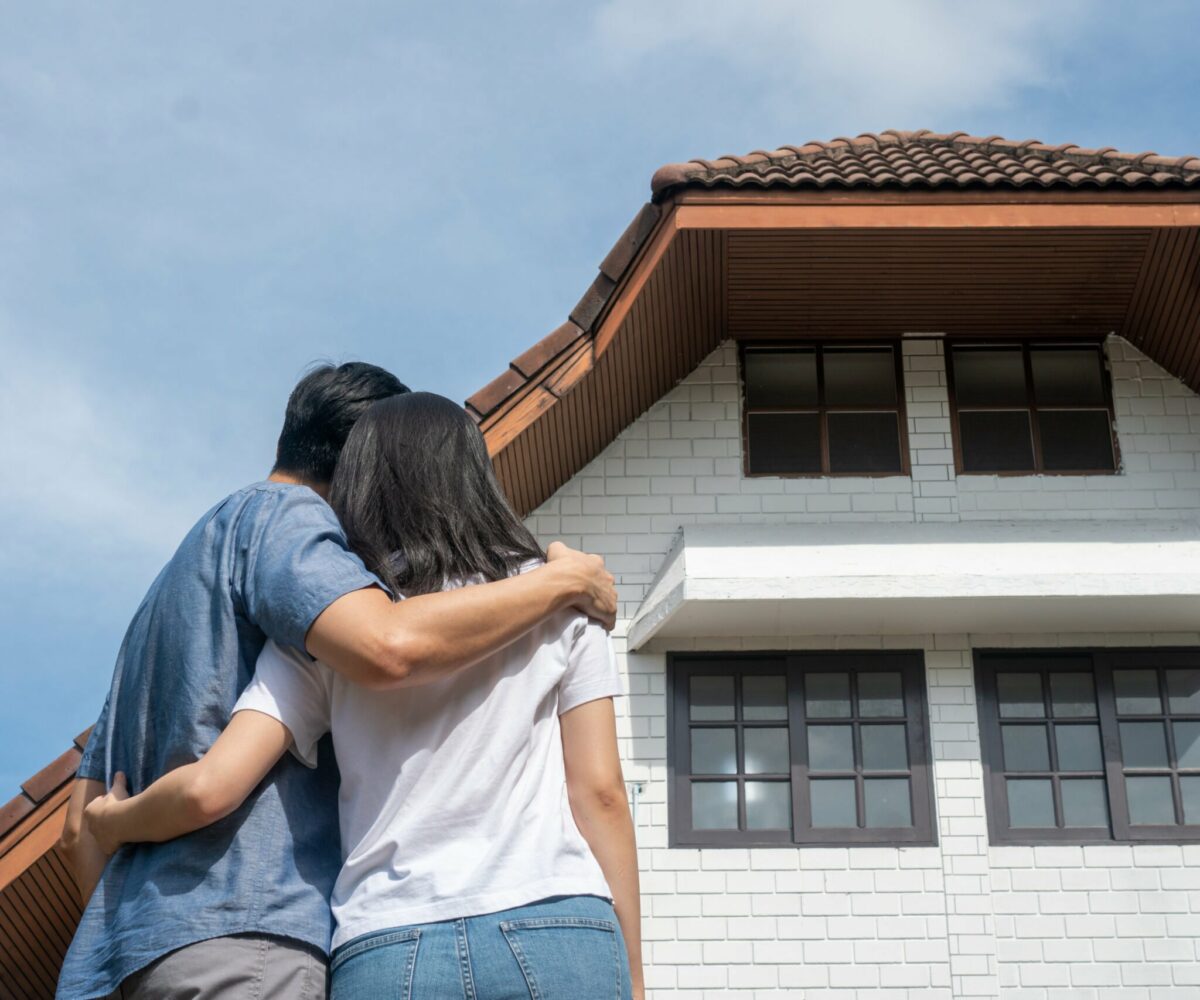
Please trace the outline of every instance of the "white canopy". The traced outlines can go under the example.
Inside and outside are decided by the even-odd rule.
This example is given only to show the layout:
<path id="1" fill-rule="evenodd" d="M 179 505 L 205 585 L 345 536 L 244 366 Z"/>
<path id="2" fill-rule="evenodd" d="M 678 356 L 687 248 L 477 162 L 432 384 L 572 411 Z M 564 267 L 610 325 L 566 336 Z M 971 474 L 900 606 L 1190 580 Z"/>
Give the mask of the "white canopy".
<path id="1" fill-rule="evenodd" d="M 844 523 L 833 525 L 705 525 L 684 527 L 630 626 L 630 647 L 636 650 L 653 638 L 745 636 L 923 634 L 938 632 L 1200 631 L 1200 521 L 1133 522 L 1129 521 L 993 522 L 973 521 L 952 523 Z"/>

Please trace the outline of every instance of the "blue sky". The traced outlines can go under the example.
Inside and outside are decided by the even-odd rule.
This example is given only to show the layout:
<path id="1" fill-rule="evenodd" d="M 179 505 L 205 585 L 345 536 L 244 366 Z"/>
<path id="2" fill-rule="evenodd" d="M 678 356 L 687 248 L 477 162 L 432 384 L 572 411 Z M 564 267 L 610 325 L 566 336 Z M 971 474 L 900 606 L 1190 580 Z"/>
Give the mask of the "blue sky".
<path id="1" fill-rule="evenodd" d="M 266 473 L 288 389 L 311 360 L 365 358 L 393 369 L 411 385 L 465 398 L 566 316 L 615 238 L 647 196 L 650 175 L 661 163 L 886 129 L 922 127 L 1172 154 L 1200 153 L 1200 4 L 1019 0 L 989 5 L 933 0 L 828 4 L 757 0 L 753 5 L 677 0 L 492 4 L 143 2 L 118 5 L 0 4 L 0 516 L 7 527 L 0 551 L 0 802 L 95 719 L 125 625 L 154 574 L 194 519 L 225 493 Z"/>

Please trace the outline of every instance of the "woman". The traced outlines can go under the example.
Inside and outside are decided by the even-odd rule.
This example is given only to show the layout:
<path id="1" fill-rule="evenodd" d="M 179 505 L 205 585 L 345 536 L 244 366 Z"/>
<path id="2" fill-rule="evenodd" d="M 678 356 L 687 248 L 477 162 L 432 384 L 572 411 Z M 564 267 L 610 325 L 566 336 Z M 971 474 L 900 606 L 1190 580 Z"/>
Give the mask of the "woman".
<path id="1" fill-rule="evenodd" d="M 371 691 L 351 684 L 305 655 L 268 643 L 225 731 L 205 756 L 162 777 L 139 795 L 127 798 L 121 775 L 110 794 L 91 803 L 86 816 L 96 837 L 110 851 L 127 842 L 170 840 L 235 810 L 287 750 L 312 767 L 322 735 L 331 731 L 342 776 L 339 803 L 344 862 L 332 899 L 335 924 L 331 970 L 334 1000 L 357 998 L 618 998 L 643 995 L 636 848 L 617 751 L 613 704 L 620 685 L 605 630 L 572 611 L 550 618 L 502 652 L 449 679 L 402 691 Z M 495 479 L 482 435 L 464 409 L 434 394 L 413 393 L 380 401 L 357 422 L 339 462 L 329 498 L 356 552 L 398 598 L 504 577 L 539 564 L 542 550 L 508 505 Z"/>

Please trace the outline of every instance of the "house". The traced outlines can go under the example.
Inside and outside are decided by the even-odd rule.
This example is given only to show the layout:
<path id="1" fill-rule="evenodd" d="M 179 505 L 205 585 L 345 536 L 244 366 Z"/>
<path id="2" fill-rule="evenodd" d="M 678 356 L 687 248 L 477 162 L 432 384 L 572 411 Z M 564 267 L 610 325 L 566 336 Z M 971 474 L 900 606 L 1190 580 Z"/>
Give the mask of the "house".
<path id="1" fill-rule="evenodd" d="M 888 132 L 667 167 L 569 319 L 467 402 L 486 433 L 501 481 L 536 533 L 605 554 L 623 599 L 617 637 L 628 691 L 619 720 L 641 851 L 648 986 L 653 997 L 954 998 L 1196 998 L 1200 992 L 1200 160 L 926 132 Z M 0 814 L 0 976 L 16 996 L 46 995 L 78 909 L 53 846 L 76 748 L 32 780 Z"/>

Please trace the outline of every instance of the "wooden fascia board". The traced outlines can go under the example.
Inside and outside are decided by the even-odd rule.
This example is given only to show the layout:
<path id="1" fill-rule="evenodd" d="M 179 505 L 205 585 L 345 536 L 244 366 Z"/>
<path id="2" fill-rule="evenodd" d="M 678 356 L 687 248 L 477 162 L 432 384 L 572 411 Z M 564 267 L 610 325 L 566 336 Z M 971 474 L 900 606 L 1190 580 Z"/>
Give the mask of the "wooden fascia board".
<path id="1" fill-rule="evenodd" d="M 10 835 L 1 846 L 5 851 L 0 858 L 0 893 L 57 844 L 63 830 L 71 788 L 71 784 L 67 784 L 53 794 Z"/>
<path id="2" fill-rule="evenodd" d="M 625 279 L 615 292 L 610 305 L 600 321 L 595 334 L 595 353 L 597 357 L 608 348 L 636 299 L 664 256 L 679 228 L 677 223 L 678 209 L 670 206 L 657 223 L 656 231 L 647 242 Z"/>
<path id="3" fill-rule="evenodd" d="M 624 278 L 616 289 L 589 342 L 583 344 L 536 383 L 521 393 L 520 397 L 482 425 L 490 456 L 495 457 L 535 422 L 590 370 L 596 359 L 611 343 L 633 304 L 667 251 L 677 231 L 674 208 L 667 208 L 659 220 L 654 232 L 646 242 Z"/>
<path id="4" fill-rule="evenodd" d="M 677 229 L 768 230 L 905 228 L 909 229 L 1098 228 L 1171 228 L 1200 226 L 1200 203 L 1096 203 L 1077 204 L 1062 202 L 919 204 L 855 204 L 819 202 L 801 204 L 773 202 L 769 203 L 681 203 L 674 209 L 674 224 Z"/>
<path id="5" fill-rule="evenodd" d="M 1106 190 L 1086 190 L 1065 188 L 1002 190 L 955 189 L 929 190 L 886 188 L 765 189 L 747 186 L 740 188 L 719 187 L 681 191 L 664 201 L 663 205 L 731 205 L 896 204 L 900 205 L 929 204 L 953 205 L 972 204 L 1200 204 L 1200 188 L 1176 189 L 1139 189 L 1134 195 L 1128 189 Z"/>

